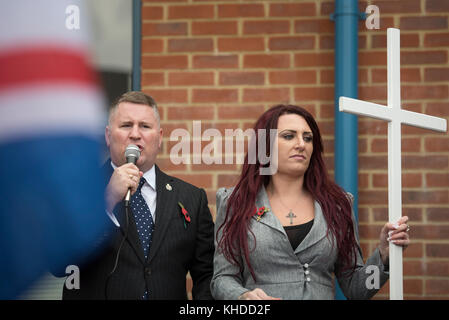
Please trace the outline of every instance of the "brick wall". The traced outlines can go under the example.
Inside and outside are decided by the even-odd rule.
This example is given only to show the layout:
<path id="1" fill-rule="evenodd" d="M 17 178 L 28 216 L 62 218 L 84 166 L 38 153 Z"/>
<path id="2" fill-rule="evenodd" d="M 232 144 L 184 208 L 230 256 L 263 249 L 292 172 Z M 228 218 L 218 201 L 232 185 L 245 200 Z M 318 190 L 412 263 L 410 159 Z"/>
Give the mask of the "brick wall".
<path id="1" fill-rule="evenodd" d="M 202 132 L 209 128 L 216 128 L 224 135 L 224 129 L 249 128 L 263 111 L 277 103 L 288 102 L 306 107 L 316 118 L 323 135 L 327 165 L 333 174 L 334 86 L 334 23 L 328 18 L 334 8 L 334 0 L 306 1 L 168 0 L 162 1 L 144 0 L 142 14 L 142 90 L 153 96 L 160 105 L 165 138 L 158 163 L 163 170 L 204 188 L 207 192 L 211 211 L 215 214 L 215 192 L 220 187 L 233 185 L 240 169 L 239 165 L 174 164 L 170 161 L 169 152 L 176 142 L 169 142 L 170 133 L 178 127 L 193 132 L 193 120 L 201 120 Z M 379 6 L 381 19 L 379 30 L 367 30 L 364 21 L 359 22 L 359 99 L 385 104 L 387 97 L 386 76 L 386 27 L 401 28 L 401 73 L 403 108 L 449 119 L 449 65 L 448 61 L 449 33 L 448 21 L 449 0 L 373 0 L 359 2 L 360 11 L 364 11 L 368 3 Z M 410 217 L 412 243 L 404 254 L 404 297 L 410 299 L 449 299 L 449 135 L 405 126 L 402 130 L 403 200 L 403 214 Z M 359 213 L 361 241 L 365 257 L 375 248 L 381 227 L 387 218 L 387 125 L 380 121 L 365 119 L 359 119 Z M 389 290 L 387 284 L 375 298 L 387 299 Z M 203 149 L 210 142 L 202 142 Z"/>

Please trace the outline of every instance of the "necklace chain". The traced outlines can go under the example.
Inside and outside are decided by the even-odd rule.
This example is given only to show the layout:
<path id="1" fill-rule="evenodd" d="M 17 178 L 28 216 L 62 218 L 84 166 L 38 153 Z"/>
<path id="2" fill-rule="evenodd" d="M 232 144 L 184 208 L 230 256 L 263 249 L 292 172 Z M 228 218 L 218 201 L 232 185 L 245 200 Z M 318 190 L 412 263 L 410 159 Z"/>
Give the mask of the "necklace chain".
<path id="1" fill-rule="evenodd" d="M 279 200 L 282 205 L 283 206 L 289 210 L 292 211 L 292 208 L 293 208 L 299 203 L 300 199 L 300 198 L 297 200 L 293 207 L 289 208 L 290 207 L 285 206 L 285 205 L 282 201 L 280 196 L 279 195 Z"/>
<path id="2" fill-rule="evenodd" d="M 293 211 L 292 212 L 292 208 L 296 207 L 300 200 L 300 198 L 297 200 L 293 207 L 289 209 L 282 201 L 280 195 L 279 197 L 279 201 L 283 207 L 288 209 L 289 211 L 286 217 L 290 219 L 290 224 L 293 224 L 293 219 L 297 217 Z"/>

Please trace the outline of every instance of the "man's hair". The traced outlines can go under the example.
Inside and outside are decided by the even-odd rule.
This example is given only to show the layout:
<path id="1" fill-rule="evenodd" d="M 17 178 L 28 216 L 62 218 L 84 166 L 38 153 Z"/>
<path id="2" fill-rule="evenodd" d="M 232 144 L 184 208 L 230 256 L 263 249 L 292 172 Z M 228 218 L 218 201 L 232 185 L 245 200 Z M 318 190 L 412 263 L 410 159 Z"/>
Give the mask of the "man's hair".
<path id="1" fill-rule="evenodd" d="M 156 119 L 159 126 L 160 126 L 160 116 L 158 110 L 156 102 L 152 97 L 140 91 L 130 91 L 123 94 L 114 101 L 111 106 L 109 110 L 109 123 L 112 116 L 120 103 L 125 102 L 146 105 L 153 108 Z"/>

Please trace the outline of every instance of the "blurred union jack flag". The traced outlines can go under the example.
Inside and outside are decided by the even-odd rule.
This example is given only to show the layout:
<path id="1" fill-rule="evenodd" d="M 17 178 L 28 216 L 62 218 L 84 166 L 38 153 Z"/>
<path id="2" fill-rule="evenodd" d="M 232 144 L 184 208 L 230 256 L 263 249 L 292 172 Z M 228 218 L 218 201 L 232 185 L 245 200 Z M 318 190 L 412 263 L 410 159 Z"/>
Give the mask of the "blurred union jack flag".
<path id="1" fill-rule="evenodd" d="M 95 74 L 89 64 L 87 19 L 83 15 L 84 11 L 81 1 L 71 0 L 18 0 L 3 2 L 0 12 L 0 270 L 0 299 L 13 299 L 47 270 L 64 270 L 67 265 L 76 264 L 92 252 L 93 244 L 103 235 L 108 222 L 104 209 L 103 178 L 99 169 L 100 157 L 100 136 L 105 119 L 103 95 L 97 83 Z M 79 8 L 80 28 L 68 28 L 66 22 L 69 17 L 66 11 L 68 6 Z"/>

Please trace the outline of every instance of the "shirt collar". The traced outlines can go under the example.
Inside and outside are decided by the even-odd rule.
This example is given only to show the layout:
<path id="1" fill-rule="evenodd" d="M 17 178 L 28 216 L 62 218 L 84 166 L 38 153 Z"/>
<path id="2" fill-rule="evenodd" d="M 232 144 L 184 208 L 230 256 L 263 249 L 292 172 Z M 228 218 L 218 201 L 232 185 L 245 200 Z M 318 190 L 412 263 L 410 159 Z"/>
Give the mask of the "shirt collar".
<path id="1" fill-rule="evenodd" d="M 153 190 L 156 190 L 155 183 L 156 185 L 155 167 L 154 163 L 153 166 L 147 171 L 143 174 L 143 178 L 144 177 L 146 181 Z M 118 167 L 111 161 L 111 165 L 114 170 Z"/>

